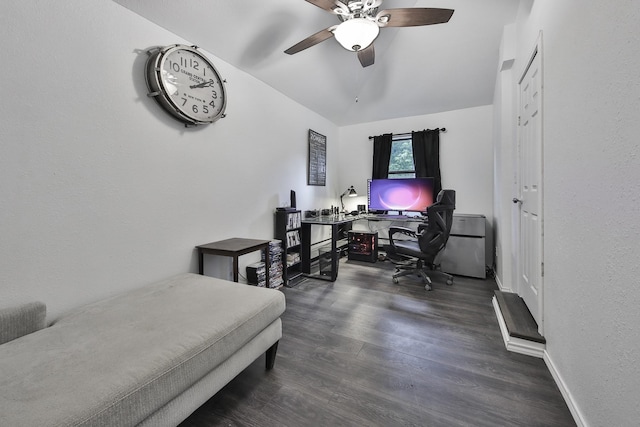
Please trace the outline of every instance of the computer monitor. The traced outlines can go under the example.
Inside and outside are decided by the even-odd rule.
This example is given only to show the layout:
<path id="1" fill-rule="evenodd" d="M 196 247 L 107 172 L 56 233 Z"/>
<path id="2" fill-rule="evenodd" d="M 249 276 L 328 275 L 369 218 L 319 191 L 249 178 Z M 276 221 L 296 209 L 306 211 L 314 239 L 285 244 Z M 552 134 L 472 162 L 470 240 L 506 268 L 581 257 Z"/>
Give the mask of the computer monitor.
<path id="1" fill-rule="evenodd" d="M 434 178 L 397 178 L 395 179 L 370 179 L 367 186 L 368 204 L 369 211 L 393 211 L 422 212 L 434 202 Z"/>

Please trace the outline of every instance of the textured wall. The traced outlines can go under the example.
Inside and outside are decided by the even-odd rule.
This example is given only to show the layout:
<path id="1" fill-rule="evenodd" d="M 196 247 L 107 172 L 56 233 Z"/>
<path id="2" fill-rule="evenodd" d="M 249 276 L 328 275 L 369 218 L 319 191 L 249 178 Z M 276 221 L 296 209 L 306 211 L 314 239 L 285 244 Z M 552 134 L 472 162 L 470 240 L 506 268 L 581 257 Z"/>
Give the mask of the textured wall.
<path id="1" fill-rule="evenodd" d="M 262 238 L 273 237 L 273 211 L 296 188 L 301 207 L 336 195 L 336 159 L 337 127 L 253 78 L 209 55 L 228 82 L 228 117 L 206 128 L 187 130 L 161 110 L 147 95 L 143 72 L 146 56 L 144 50 L 156 45 L 189 43 L 110 1 L 69 0 L 64 2 L 5 2 L 0 17 L 0 44 L 7 59 L 0 81 L 0 207 L 0 304 L 4 306 L 37 298 L 47 303 L 50 319 L 79 304 L 186 271 L 196 271 L 195 245 L 235 236 Z M 309 127 L 328 136 L 329 173 L 327 187 L 306 187 L 307 132 Z"/>
<path id="2" fill-rule="evenodd" d="M 639 265 L 640 253 L 640 123 L 638 116 L 640 109 L 640 31 L 640 3 L 634 0 L 584 2 L 579 0 L 546 1 L 536 0 L 531 8 L 524 7 L 518 21 L 519 37 L 517 68 L 523 71 L 540 29 L 542 33 L 544 81 L 544 191 L 545 329 L 549 354 L 586 424 L 593 426 L 633 426 L 640 420 L 640 408 L 637 403 L 640 392 L 640 309 Z"/>

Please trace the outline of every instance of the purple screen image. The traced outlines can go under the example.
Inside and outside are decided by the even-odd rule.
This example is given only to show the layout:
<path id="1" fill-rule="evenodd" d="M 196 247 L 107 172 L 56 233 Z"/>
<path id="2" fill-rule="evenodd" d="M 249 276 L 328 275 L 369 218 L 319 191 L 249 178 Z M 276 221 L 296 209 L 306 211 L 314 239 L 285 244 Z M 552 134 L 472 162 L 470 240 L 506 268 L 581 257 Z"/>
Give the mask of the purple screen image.
<path id="1" fill-rule="evenodd" d="M 425 211 L 427 207 L 433 204 L 434 197 L 434 187 L 433 178 L 402 178 L 400 179 L 373 179 L 368 181 L 368 204 L 369 210 L 411 211 Z"/>

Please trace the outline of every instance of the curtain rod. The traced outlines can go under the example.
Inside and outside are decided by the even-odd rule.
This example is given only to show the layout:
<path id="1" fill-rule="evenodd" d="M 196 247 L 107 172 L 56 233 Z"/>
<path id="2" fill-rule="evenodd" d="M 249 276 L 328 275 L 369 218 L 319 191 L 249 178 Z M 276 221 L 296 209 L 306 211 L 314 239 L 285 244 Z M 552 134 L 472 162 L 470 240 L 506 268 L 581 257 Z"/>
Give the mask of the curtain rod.
<path id="1" fill-rule="evenodd" d="M 400 136 L 408 136 L 412 135 L 412 132 L 407 132 L 403 133 L 397 134 L 392 134 L 393 137 Z M 438 130 L 442 132 L 446 132 L 446 128 L 437 128 L 432 130 Z M 368 137 L 370 140 L 375 138 L 374 136 L 370 136 Z M 424 130 L 429 130 L 427 129 L 426 129 Z"/>

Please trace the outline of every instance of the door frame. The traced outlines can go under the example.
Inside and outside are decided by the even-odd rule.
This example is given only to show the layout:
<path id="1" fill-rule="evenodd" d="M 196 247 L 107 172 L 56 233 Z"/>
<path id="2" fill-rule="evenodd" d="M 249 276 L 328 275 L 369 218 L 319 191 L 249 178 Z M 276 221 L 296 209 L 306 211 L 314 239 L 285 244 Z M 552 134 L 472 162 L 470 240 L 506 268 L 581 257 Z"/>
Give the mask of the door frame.
<path id="1" fill-rule="evenodd" d="M 520 189 L 521 179 L 521 158 L 520 154 L 522 130 L 520 125 L 521 107 L 521 85 L 537 55 L 540 62 L 540 136 L 540 162 L 539 167 L 540 175 L 539 190 L 540 194 L 539 207 L 540 234 L 539 238 L 540 274 L 540 280 L 538 292 L 538 332 L 544 336 L 544 210 L 544 94 L 544 82 L 542 46 L 542 31 L 540 31 L 536 39 L 534 46 L 529 55 L 527 61 L 518 78 L 517 85 L 517 127 L 516 150 L 514 150 L 515 177 L 515 193 L 517 199 L 521 199 Z M 515 290 L 519 296 L 523 293 L 521 287 L 522 268 L 521 237 L 521 219 L 520 204 L 515 203 L 514 206 L 517 219 L 514 223 L 515 262 Z"/>

